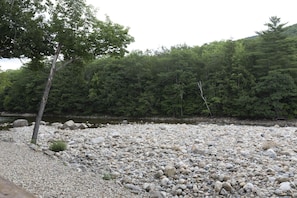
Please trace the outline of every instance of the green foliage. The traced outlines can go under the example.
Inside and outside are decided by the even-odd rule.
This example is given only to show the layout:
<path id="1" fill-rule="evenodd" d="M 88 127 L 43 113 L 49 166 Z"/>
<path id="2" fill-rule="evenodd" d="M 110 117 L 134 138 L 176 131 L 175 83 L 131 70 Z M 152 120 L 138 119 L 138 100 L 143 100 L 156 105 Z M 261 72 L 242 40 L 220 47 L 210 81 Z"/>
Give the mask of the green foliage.
<path id="1" fill-rule="evenodd" d="M 49 146 L 49 150 L 56 152 L 58 152 L 63 151 L 67 149 L 67 145 L 64 141 L 60 140 L 59 140 L 52 142 L 53 143 Z"/>
<path id="2" fill-rule="evenodd" d="M 24 56 L 35 60 L 39 60 L 44 55 L 50 55 L 51 51 L 48 47 L 49 41 L 50 40 L 47 31 L 48 25 L 44 21 L 46 16 L 42 14 L 46 11 L 46 5 L 42 3 L 42 1 L 29 0 L 23 1 L 11 1 L 1 0 L 0 3 L 0 46 L 1 46 L 0 53 L 0 58 L 7 58 L 22 57 Z"/>
<path id="3" fill-rule="evenodd" d="M 111 180 L 116 178 L 115 175 L 114 175 L 110 173 L 104 173 L 103 177 L 101 177 L 105 180 Z"/>
<path id="4" fill-rule="evenodd" d="M 271 119 L 286 118 L 293 118 L 297 116 L 297 62 L 296 58 L 297 38 L 291 36 L 283 35 L 287 30 L 277 17 L 272 17 L 270 23 L 266 24 L 267 30 L 259 32 L 259 36 L 252 39 L 233 41 L 229 40 L 209 43 L 201 46 L 189 47 L 183 45 L 157 51 L 135 51 L 121 58 L 109 57 L 107 51 L 94 61 L 87 61 L 73 62 L 67 67 L 61 68 L 54 79 L 46 111 L 47 114 L 103 115 L 141 117 L 158 116 L 186 117 L 195 116 L 207 116 L 208 112 L 202 99 L 197 84 L 200 80 L 203 84 L 203 91 L 213 115 L 218 116 L 228 116 L 244 118 L 267 118 Z M 36 111 L 38 100 L 42 91 L 43 80 L 50 67 L 49 63 L 44 61 L 44 69 L 34 70 L 29 66 L 17 71 L 8 71 L 0 73 L 0 111 L 27 112 Z M 114 33 L 108 21 L 99 25 L 108 30 L 103 36 L 113 38 Z M 119 50 L 114 54 L 121 55 L 124 51 Z M 70 50 L 67 56 L 72 57 Z M 116 43 L 117 39 L 110 39 Z M 102 45 L 99 49 L 105 49 Z"/>
<path id="5" fill-rule="evenodd" d="M 292 77 L 288 74 L 280 73 L 276 71 L 272 71 L 266 76 L 261 78 L 261 80 L 255 87 L 255 94 L 258 99 L 256 102 L 257 109 L 255 109 L 255 113 L 259 115 L 259 117 L 282 118 L 287 117 L 293 113 L 291 108 L 289 104 L 294 104 L 296 100 L 297 96 L 297 88 Z"/>
<path id="6" fill-rule="evenodd" d="M 32 0 L 20 1 L 3 1 L 0 2 L 0 17 L 1 21 L 0 26 L 0 42 L 1 46 L 0 53 L 0 58 L 11 58 L 26 57 L 31 59 L 32 61 L 29 65 L 34 68 L 39 68 L 44 65 L 45 58 L 54 54 L 60 45 L 64 60 L 90 60 L 100 56 L 111 55 L 122 56 L 125 54 L 127 45 L 133 41 L 133 37 L 128 34 L 129 29 L 113 22 L 108 18 L 104 21 L 97 20 L 95 10 L 86 4 L 85 0 L 60 0 L 53 1 L 49 0 L 39 1 Z"/>

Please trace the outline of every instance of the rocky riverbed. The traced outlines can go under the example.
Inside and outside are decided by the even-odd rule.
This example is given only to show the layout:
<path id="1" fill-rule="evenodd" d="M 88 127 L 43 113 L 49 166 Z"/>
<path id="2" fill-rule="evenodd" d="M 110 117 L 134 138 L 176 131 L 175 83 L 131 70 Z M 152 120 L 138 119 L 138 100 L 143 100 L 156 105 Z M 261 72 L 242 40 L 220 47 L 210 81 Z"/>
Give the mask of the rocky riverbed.
<path id="1" fill-rule="evenodd" d="M 0 131 L 0 141 L 8 141 L 14 143 L 25 143 L 36 152 L 40 152 L 62 161 L 66 165 L 77 171 L 95 174 L 106 180 L 113 180 L 139 197 L 243 197 L 297 197 L 297 176 L 296 172 L 297 152 L 297 127 L 281 127 L 277 125 L 268 127 L 244 125 L 192 124 L 155 124 L 151 123 L 141 124 L 131 124 L 103 125 L 99 128 L 69 129 L 61 129 L 61 125 L 57 123 L 50 126 L 41 126 L 37 146 L 28 144 L 32 134 L 33 126 L 13 128 L 8 131 Z M 49 150 L 49 145 L 55 140 L 63 140 L 67 142 L 68 150 L 56 153 Z"/>

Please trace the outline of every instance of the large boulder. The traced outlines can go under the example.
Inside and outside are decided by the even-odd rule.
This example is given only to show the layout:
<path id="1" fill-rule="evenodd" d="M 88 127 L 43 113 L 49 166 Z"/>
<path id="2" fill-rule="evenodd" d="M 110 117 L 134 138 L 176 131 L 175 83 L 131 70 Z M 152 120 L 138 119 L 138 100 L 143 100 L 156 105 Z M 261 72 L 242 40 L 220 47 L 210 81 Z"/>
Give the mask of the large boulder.
<path id="1" fill-rule="evenodd" d="M 69 120 L 65 122 L 61 128 L 62 129 L 67 129 L 74 130 L 78 128 L 76 124 L 73 120 Z"/>
<path id="2" fill-rule="evenodd" d="M 13 127 L 21 127 L 28 126 L 28 121 L 25 119 L 18 119 L 13 122 Z"/>

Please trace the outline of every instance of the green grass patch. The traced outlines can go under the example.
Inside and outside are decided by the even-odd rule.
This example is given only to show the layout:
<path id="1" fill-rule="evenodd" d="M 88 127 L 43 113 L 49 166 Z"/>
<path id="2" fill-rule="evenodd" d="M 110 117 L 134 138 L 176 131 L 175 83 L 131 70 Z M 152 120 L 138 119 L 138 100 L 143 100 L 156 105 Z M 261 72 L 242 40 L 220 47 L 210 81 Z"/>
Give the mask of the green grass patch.
<path id="1" fill-rule="evenodd" d="M 55 141 L 51 144 L 49 148 L 51 151 L 58 152 L 63 151 L 67 149 L 67 145 L 66 142 L 65 142 L 61 140 L 56 140 L 58 141 Z"/>

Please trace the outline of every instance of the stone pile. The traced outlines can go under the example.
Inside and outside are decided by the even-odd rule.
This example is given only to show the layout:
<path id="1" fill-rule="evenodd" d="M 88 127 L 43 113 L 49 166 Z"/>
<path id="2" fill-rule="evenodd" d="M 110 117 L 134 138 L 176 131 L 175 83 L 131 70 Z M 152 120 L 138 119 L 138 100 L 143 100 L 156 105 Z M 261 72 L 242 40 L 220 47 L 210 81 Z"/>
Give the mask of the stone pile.
<path id="1" fill-rule="evenodd" d="M 187 124 L 127 124 L 108 125 L 98 128 L 87 128 L 87 124 L 83 129 L 57 126 L 41 126 L 38 138 L 38 146 L 30 145 L 37 151 L 41 151 L 50 156 L 61 159 L 66 164 L 81 172 L 92 172 L 105 179 L 115 180 L 123 186 L 141 197 L 147 193 L 152 197 L 255 197 L 297 197 L 297 177 L 296 173 L 297 151 L 297 127 L 280 127 L 246 126 L 206 124 L 191 125 Z M 2 135 L 1 139 L 9 138 L 17 142 L 30 142 L 32 126 L 12 129 L 6 136 Z M 56 140 L 63 140 L 67 142 L 68 150 L 56 153 L 48 150 L 50 143 Z"/>

